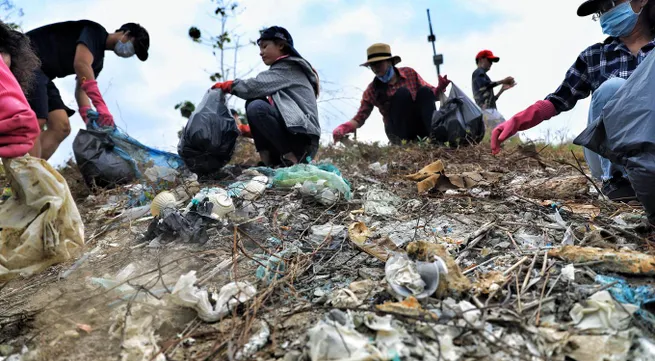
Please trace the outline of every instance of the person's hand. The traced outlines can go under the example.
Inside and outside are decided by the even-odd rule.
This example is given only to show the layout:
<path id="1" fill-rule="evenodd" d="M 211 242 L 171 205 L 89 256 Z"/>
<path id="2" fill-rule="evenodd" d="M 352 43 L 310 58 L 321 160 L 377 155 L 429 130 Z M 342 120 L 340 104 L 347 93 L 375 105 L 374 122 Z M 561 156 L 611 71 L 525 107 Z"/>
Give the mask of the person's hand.
<path id="1" fill-rule="evenodd" d="M 91 100 L 96 109 L 99 116 L 97 123 L 101 126 L 115 126 L 113 118 L 98 88 L 97 81 L 95 80 L 85 80 L 81 85 L 82 90 L 84 91 Z"/>
<path id="2" fill-rule="evenodd" d="M 333 130 L 333 139 L 335 143 L 342 139 L 345 135 L 349 133 L 353 133 L 357 128 L 355 124 L 354 125 L 352 120 L 342 124 L 337 127 Z"/>
<path id="3" fill-rule="evenodd" d="M 440 76 L 439 77 L 437 89 L 438 92 L 444 92 L 446 88 L 451 82 L 447 77 L 447 75 L 442 76 L 444 77 Z"/>
<path id="4" fill-rule="evenodd" d="M 213 85 L 211 89 L 220 89 L 225 93 L 231 93 L 231 92 L 233 81 L 227 81 L 225 82 L 218 82 Z"/>
<path id="5" fill-rule="evenodd" d="M 554 105 L 548 100 L 540 100 L 508 120 L 500 124 L 493 129 L 491 136 L 491 144 L 492 154 L 498 154 L 500 151 L 500 146 L 502 142 L 514 135 L 519 131 L 527 130 L 558 114 Z"/>
<path id="6" fill-rule="evenodd" d="M 501 88 L 502 91 L 505 91 L 512 88 L 516 85 L 515 81 L 514 83 L 508 84 L 503 84 Z"/>
<path id="7" fill-rule="evenodd" d="M 509 76 L 502 80 L 501 79 L 501 83 L 507 85 L 514 85 L 515 83 L 515 79 L 513 77 Z"/>

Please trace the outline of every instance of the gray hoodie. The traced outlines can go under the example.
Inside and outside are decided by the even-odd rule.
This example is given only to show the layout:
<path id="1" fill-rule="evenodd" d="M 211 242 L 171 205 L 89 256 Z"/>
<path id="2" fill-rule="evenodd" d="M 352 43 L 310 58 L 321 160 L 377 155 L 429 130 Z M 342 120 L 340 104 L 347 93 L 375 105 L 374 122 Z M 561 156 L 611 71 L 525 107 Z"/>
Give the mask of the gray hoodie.
<path id="1" fill-rule="evenodd" d="M 231 93 L 243 99 L 254 99 L 272 96 L 273 101 L 283 118 L 290 132 L 320 136 L 321 131 L 318 116 L 317 99 L 319 91 L 319 81 L 318 76 L 309 63 L 303 58 L 291 56 L 279 60 L 267 70 L 258 74 L 255 78 L 234 80 Z"/>

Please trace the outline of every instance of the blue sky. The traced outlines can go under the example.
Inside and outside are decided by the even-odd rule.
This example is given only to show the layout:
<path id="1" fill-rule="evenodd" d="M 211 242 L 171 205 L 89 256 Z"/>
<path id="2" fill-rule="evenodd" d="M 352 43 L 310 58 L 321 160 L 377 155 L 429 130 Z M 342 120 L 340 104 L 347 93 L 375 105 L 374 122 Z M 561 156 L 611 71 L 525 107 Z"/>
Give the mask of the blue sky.
<path id="1" fill-rule="evenodd" d="M 366 48 L 374 42 L 388 42 L 392 47 L 392 51 L 404 59 L 400 66 L 412 66 L 429 82 L 436 84 L 436 71 L 432 63 L 432 46 L 427 40 L 428 31 L 426 9 L 430 7 L 437 44 L 437 51 L 444 54 L 445 63 L 441 70 L 470 95 L 470 75 L 475 68 L 474 57 L 478 50 L 489 48 L 503 58 L 489 73 L 494 80 L 513 75 L 519 85 L 503 95 L 498 102 L 499 109 L 507 118 L 555 90 L 578 53 L 587 46 L 603 38 L 597 23 L 575 16 L 576 1 L 564 0 L 536 3 L 517 0 L 417 1 L 366 0 L 362 1 L 331 0 L 245 0 L 241 3 L 241 14 L 228 24 L 241 36 L 241 43 L 256 38 L 258 29 L 272 25 L 284 26 L 290 31 L 301 54 L 317 68 L 323 82 L 323 94 L 319 100 L 322 129 L 327 138 L 335 126 L 351 118 L 356 112 L 362 91 L 372 79 L 372 72 L 357 65 L 364 61 Z M 20 21 L 26 31 L 45 24 L 66 20 L 89 19 L 101 23 L 110 33 L 126 22 L 139 22 L 150 31 L 151 51 L 149 60 L 143 63 L 135 59 L 120 59 L 111 52 L 106 52 L 105 67 L 97 80 L 118 125 L 146 144 L 174 152 L 177 142 L 177 131 L 186 123 L 172 107 L 181 100 L 199 101 L 211 83 L 207 74 L 217 70 L 217 61 L 206 47 L 191 42 L 186 35 L 189 26 L 196 25 L 206 32 L 218 33 L 219 23 L 210 16 L 214 8 L 210 0 L 187 0 L 183 2 L 169 2 L 150 0 L 21 0 L 25 15 Z M 527 132 L 525 136 L 539 139 L 564 129 L 574 136 L 585 127 L 588 102 L 581 102 L 577 108 Z M 242 48 L 238 55 L 237 74 L 251 76 L 264 69 L 255 46 Z M 376 110 L 357 136 L 365 141 L 386 140 L 380 116 Z M 76 114 L 71 120 L 73 132 L 51 160 L 58 165 L 72 156 L 72 140 L 83 122 Z M 56 80 L 65 102 L 76 109 L 73 95 L 74 81 L 72 77 Z M 242 107 L 243 101 L 231 99 L 233 106 Z"/>

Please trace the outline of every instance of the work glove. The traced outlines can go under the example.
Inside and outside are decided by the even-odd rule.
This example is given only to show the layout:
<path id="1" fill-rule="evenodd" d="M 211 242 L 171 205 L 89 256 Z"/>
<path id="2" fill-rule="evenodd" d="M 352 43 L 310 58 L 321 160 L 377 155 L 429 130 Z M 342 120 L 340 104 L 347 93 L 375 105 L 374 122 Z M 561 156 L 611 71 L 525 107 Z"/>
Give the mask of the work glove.
<path id="1" fill-rule="evenodd" d="M 354 131 L 358 128 L 350 121 L 347 122 L 342 124 L 333 130 L 333 139 L 335 143 L 336 143 L 343 138 L 346 134 L 356 132 Z"/>
<path id="2" fill-rule="evenodd" d="M 446 88 L 451 82 L 447 77 L 447 75 L 443 76 L 439 76 L 438 84 L 437 89 L 436 87 L 437 92 L 443 93 L 444 92 Z"/>
<path id="3" fill-rule="evenodd" d="M 79 113 L 83 120 L 85 124 L 87 124 L 89 123 L 88 114 L 89 111 L 93 111 L 91 107 L 89 106 L 83 106 L 79 108 Z"/>
<path id="4" fill-rule="evenodd" d="M 519 131 L 523 131 L 534 127 L 542 122 L 551 118 L 557 114 L 557 111 L 554 106 L 553 103 L 547 100 L 540 100 L 523 111 L 506 121 L 500 124 L 492 131 L 491 138 L 491 144 L 492 154 L 498 154 L 500 151 L 500 144 L 515 134 Z"/>
<path id="5" fill-rule="evenodd" d="M 114 120 L 105 103 L 98 88 L 97 80 L 83 80 L 81 87 L 82 89 L 87 95 L 91 100 L 96 109 L 99 116 L 97 123 L 98 125 L 107 127 L 111 126 L 111 127 L 115 126 Z"/>
<path id="6" fill-rule="evenodd" d="M 225 93 L 231 93 L 233 81 L 228 81 L 224 82 L 218 82 L 213 85 L 211 89 L 220 89 Z"/>

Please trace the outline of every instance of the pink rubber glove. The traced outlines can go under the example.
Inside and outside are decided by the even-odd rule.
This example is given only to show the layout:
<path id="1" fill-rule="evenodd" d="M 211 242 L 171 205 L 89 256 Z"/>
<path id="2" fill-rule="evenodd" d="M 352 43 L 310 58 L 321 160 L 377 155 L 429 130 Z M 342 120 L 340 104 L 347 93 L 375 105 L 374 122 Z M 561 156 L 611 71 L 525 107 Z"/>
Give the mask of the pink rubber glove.
<path id="1" fill-rule="evenodd" d="M 335 143 L 339 141 L 339 140 L 343 138 L 343 136 L 349 133 L 352 133 L 358 128 L 349 121 L 347 122 L 342 124 L 333 130 L 333 139 Z"/>
<path id="2" fill-rule="evenodd" d="M 26 154 L 33 148 L 35 139 L 39 136 L 40 132 L 39 124 L 35 114 L 31 109 L 20 86 L 13 74 L 7 66 L 4 61 L 0 61 L 0 102 L 3 104 L 0 107 L 0 158 L 13 158 L 22 156 Z"/>
<path id="3" fill-rule="evenodd" d="M 88 110 L 89 110 L 93 109 L 89 106 L 83 106 L 79 108 L 80 117 L 81 116 L 85 124 L 88 124 Z"/>
<path id="4" fill-rule="evenodd" d="M 439 76 L 438 85 L 436 89 L 437 91 L 441 93 L 445 91 L 446 87 L 452 82 L 447 78 L 447 75 L 442 76 Z"/>
<path id="5" fill-rule="evenodd" d="M 115 126 L 114 122 L 113 117 L 109 111 L 104 101 L 98 88 L 97 81 L 95 80 L 84 80 L 81 87 L 93 103 L 99 115 L 98 125 L 103 126 Z"/>
<path id="6" fill-rule="evenodd" d="M 498 125 L 493 131 L 491 137 L 491 142 L 492 154 L 496 154 L 500 152 L 500 144 L 504 141 L 518 132 L 526 130 L 536 126 L 542 122 L 551 118 L 557 114 L 557 111 L 552 103 L 547 100 L 540 100 L 523 111 L 517 114 L 509 120 Z"/>

